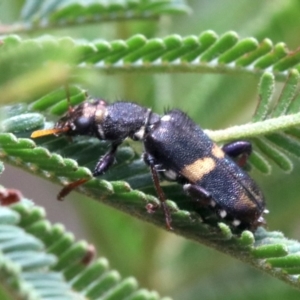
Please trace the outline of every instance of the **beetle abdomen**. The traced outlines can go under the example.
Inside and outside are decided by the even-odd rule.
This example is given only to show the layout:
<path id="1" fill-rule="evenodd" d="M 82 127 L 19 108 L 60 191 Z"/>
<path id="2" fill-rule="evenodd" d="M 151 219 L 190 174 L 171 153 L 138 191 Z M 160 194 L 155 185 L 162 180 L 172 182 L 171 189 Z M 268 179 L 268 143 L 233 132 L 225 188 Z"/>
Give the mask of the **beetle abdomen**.
<path id="1" fill-rule="evenodd" d="M 205 192 L 206 196 L 210 195 L 212 200 L 216 205 L 216 209 L 221 210 L 221 218 L 229 215 L 231 219 L 236 219 L 248 224 L 254 224 L 263 212 L 265 207 L 264 198 L 262 193 L 252 178 L 232 160 L 214 143 L 210 139 L 187 115 L 178 110 L 172 110 L 162 117 L 160 121 L 155 124 L 144 140 L 146 152 L 151 155 L 155 162 L 160 165 L 162 169 L 169 170 L 177 174 L 181 181 L 201 187 Z"/>

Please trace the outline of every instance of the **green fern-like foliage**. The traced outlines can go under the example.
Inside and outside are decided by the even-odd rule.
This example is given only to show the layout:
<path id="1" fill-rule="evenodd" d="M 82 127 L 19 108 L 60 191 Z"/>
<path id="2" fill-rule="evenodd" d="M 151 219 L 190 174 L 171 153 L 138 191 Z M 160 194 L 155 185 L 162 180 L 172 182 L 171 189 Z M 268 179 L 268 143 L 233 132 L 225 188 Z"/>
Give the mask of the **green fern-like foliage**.
<path id="1" fill-rule="evenodd" d="M 25 2 L 24 6 L 21 13 L 21 22 L 10 30 L 27 31 L 37 29 L 45 29 L 50 27 L 71 26 L 69 25 L 77 26 L 83 23 L 94 23 L 106 21 L 114 21 L 140 19 L 153 19 L 165 14 L 170 14 L 187 13 L 191 11 L 184 1 L 164 0 L 157 1 L 149 0 L 145 1 L 141 0 L 134 1 L 130 0 L 120 1 L 75 1 L 45 1 L 43 2 L 30 0 Z"/>
<path id="2" fill-rule="evenodd" d="M 260 74 L 266 69 L 272 69 L 273 73 L 282 79 L 286 78 L 286 71 L 292 68 L 299 68 L 300 56 L 298 52 L 292 52 L 287 49 L 286 45 L 282 43 L 275 45 L 269 40 L 260 42 L 253 38 L 240 39 L 236 32 L 228 32 L 219 37 L 214 31 L 206 31 L 198 36 L 194 35 L 183 37 L 175 34 L 161 38 L 148 39 L 141 34 L 135 35 L 125 40 L 117 40 L 109 42 L 100 40 L 91 42 L 77 41 L 67 37 L 58 39 L 50 36 L 34 39 L 22 39 L 15 35 L 8 35 L 2 39 L 2 51 L 6 62 L 5 54 L 16 60 L 16 65 L 26 58 L 36 62 L 38 56 L 40 61 L 51 59 L 57 61 L 67 58 L 81 68 L 93 67 L 110 73 L 135 71 L 152 72 L 215 72 Z M 31 51 L 28 52 L 28 46 Z"/>
<path id="3" fill-rule="evenodd" d="M 13 299 L 97 299 L 101 297 L 105 299 L 161 299 L 157 293 L 138 288 L 137 281 L 133 278 L 122 279 L 118 272 L 109 268 L 108 261 L 103 258 L 95 258 L 94 247 L 83 241 L 76 241 L 70 232 L 66 232 L 62 224 L 52 224 L 46 219 L 44 210 L 26 199 L 16 190 L 7 190 L 1 186 L 1 205 L 16 202 L 9 207 L 1 206 L 0 211 L 0 234 L 1 262 L 0 266 L 1 286 L 7 292 L 1 295 L 2 299 L 9 295 Z"/>
<path id="4" fill-rule="evenodd" d="M 251 123 L 218 131 L 211 132 L 211 135 L 214 140 L 223 142 L 227 140 L 240 139 L 242 138 L 251 139 L 256 147 L 254 152 L 250 159 L 251 164 L 263 173 L 268 174 L 271 172 L 271 163 L 275 164 L 281 169 L 286 172 L 291 172 L 294 164 L 288 156 L 294 156 L 299 158 L 299 133 L 298 135 L 300 116 L 299 112 L 300 100 L 298 88 L 299 82 L 299 73 L 296 69 L 292 69 L 280 96 L 276 99 L 273 98 L 275 83 L 274 75 L 269 72 L 264 73 L 261 78 L 259 96 L 259 102 Z"/>
<path id="5" fill-rule="evenodd" d="M 298 286 L 293 277 L 288 275 L 295 266 L 283 263 L 296 258 L 292 249 L 298 249 L 298 243 L 287 240 L 280 232 L 269 232 L 259 229 L 255 235 L 246 231 L 240 236 L 233 234 L 228 226 L 222 223 L 215 228 L 203 223 L 198 216 L 181 208 L 189 209 L 188 201 L 178 186 L 168 186 L 166 190 L 171 199 L 175 201 L 169 203 L 172 214 L 174 232 L 229 253 L 238 258 L 248 262 L 261 269 L 287 281 L 291 285 Z M 31 172 L 64 184 L 83 178 L 92 178 L 90 170 L 95 164 L 99 156 L 100 149 L 105 153 L 107 146 L 105 142 L 101 143 L 95 139 L 79 139 L 71 144 L 64 138 L 46 137 L 35 143 L 27 138 L 17 138 L 9 133 L 3 133 L 0 137 L 3 159 L 13 164 L 21 165 Z M 152 184 L 149 172 L 137 154 L 129 147 L 123 147 L 118 151 L 117 162 L 109 173 L 98 179 L 92 179 L 79 190 L 96 199 L 101 199 L 108 204 L 145 220 L 156 224 L 164 228 L 165 224 L 162 212 L 158 212 L 153 215 L 148 215 L 145 209 L 147 204 L 159 204 L 158 200 L 151 195 L 142 193 L 151 191 Z M 283 101 L 287 101 L 283 95 L 287 94 L 290 86 L 287 84 L 278 102 L 270 109 L 271 100 L 262 97 L 254 117 L 255 122 L 226 129 L 233 135 L 245 132 L 242 137 L 250 137 L 264 134 L 268 137 L 272 132 L 276 133 L 281 128 L 292 128 L 299 123 L 299 118 L 293 123 L 287 125 L 277 119 L 270 125 L 270 119 L 265 117 L 279 109 Z M 36 113 L 27 113 L 17 117 L 13 116 L 3 122 L 3 126 L 10 131 L 16 132 L 25 127 L 31 130 L 36 126 L 40 127 L 41 115 Z M 280 166 L 287 162 L 292 164 L 285 154 L 281 154 L 276 148 L 269 147 L 269 152 L 265 151 L 265 160 L 261 154 L 254 153 L 254 157 L 261 157 L 260 162 L 254 159 L 252 165 L 260 170 L 264 170 L 264 166 L 270 166 L 268 160 L 277 162 Z M 29 110 L 38 108 L 42 110 L 47 109 L 52 112 L 63 113 L 57 108 L 64 105 L 66 110 L 66 98 L 55 104 L 55 98 L 63 93 L 59 90 L 29 105 Z M 261 95 L 264 89 L 271 91 L 274 81 L 269 79 L 274 77 L 269 73 L 265 73 L 261 80 Z M 78 101 L 83 101 L 86 93 L 75 87 L 71 91 L 71 99 Z M 292 82 L 298 71 L 292 71 L 290 78 Z M 260 134 L 251 132 L 252 127 L 259 128 Z M 288 104 L 279 115 L 290 110 Z M 291 113 L 286 120 L 291 121 L 295 114 Z M 220 132 L 226 137 L 223 141 L 230 139 L 230 135 Z M 25 125 L 29 121 L 38 120 L 35 124 Z M 294 92 L 288 99 L 295 98 L 298 94 Z M 255 143 L 268 138 L 255 138 Z M 217 136 L 221 133 L 217 131 L 210 134 Z M 276 151 L 278 159 L 274 160 L 274 151 Z M 261 263 L 261 258 L 265 258 L 265 264 Z M 249 126 L 247 130 L 240 128 L 244 126 Z M 264 149 L 261 141 L 259 149 Z M 23 116 L 24 122 L 20 123 Z M 256 120 L 258 115 L 260 121 Z"/>
<path id="6" fill-rule="evenodd" d="M 254 150 L 249 162 L 251 175 L 266 182 L 277 176 L 297 171 L 299 154 L 299 74 L 300 58 L 299 51 L 290 51 L 285 43 L 272 42 L 282 40 L 261 32 L 247 34 L 230 31 L 205 29 L 181 30 L 186 22 L 203 11 L 197 10 L 198 2 L 193 1 L 194 15 L 186 16 L 191 10 L 184 1 L 127 0 L 123 1 L 45 1 L 29 0 L 24 2 L 17 20 L 0 24 L 0 70 L 1 102 L 0 156 L 2 161 L 59 184 L 63 185 L 81 178 L 91 179 L 79 188 L 79 192 L 165 230 L 164 216 L 160 210 L 151 215 L 146 212 L 145 205 L 159 203 L 147 168 L 140 158 L 141 150 L 130 142 L 124 143 L 117 153 L 116 164 L 101 178 L 92 178 L 91 171 L 99 158 L 107 151 L 108 144 L 91 138 L 75 138 L 72 143 L 63 137 L 46 137 L 34 140 L 30 139 L 31 131 L 42 128 L 52 128 L 55 121 L 67 111 L 68 106 L 64 84 L 70 85 L 70 101 L 73 106 L 89 98 L 88 87 L 97 95 L 132 99 L 162 115 L 162 108 L 168 105 L 176 106 L 188 112 L 196 122 L 202 125 L 213 140 L 221 144 L 238 138 L 252 141 Z M 61 226 L 51 225 L 45 218 L 41 209 L 19 199 L 20 203 L 3 208 L 3 224 L 14 227 L 8 232 L 3 229 L 4 242 L 0 245 L 3 264 L 3 288 L 10 294 L 26 299 L 48 299 L 54 295 L 60 299 L 99 299 L 160 299 L 157 293 L 137 289 L 136 281 L 131 278 L 122 281 L 116 271 L 108 271 L 106 260 L 100 259 L 87 266 L 85 262 L 92 251 L 86 242 L 76 243 L 70 233 L 65 233 Z M 299 289 L 299 242 L 286 238 L 281 232 L 260 228 L 254 233 L 247 231 L 236 233 L 227 224 L 216 221 L 213 225 L 204 224 L 179 185 L 164 184 L 172 217 L 172 224 L 175 233 L 230 255 Z M 174 292 L 174 299 L 197 299 L 200 278 L 194 279 L 190 277 L 211 260 L 202 259 L 198 245 L 194 253 L 189 247 L 176 262 L 178 266 L 170 277 L 177 290 L 183 286 L 191 290 L 190 296 Z M 149 229 L 144 233 L 146 245 L 143 249 L 136 247 L 139 253 L 146 252 L 141 273 L 145 273 L 155 265 L 154 253 L 164 251 L 162 245 L 155 246 L 160 236 Z M 106 241 L 108 253 L 115 251 L 119 257 L 125 256 L 120 249 L 141 230 L 143 225 L 126 236 L 126 225 L 116 219 L 116 231 L 109 234 L 115 242 Z M 270 25 L 281 14 L 291 14 L 296 9 L 291 4 L 277 11 L 268 7 Z M 259 90 L 240 81 L 247 74 L 259 81 Z M 297 210 L 286 201 L 281 224 L 287 225 L 288 214 Z M 202 261 L 201 267 L 192 272 L 185 270 L 185 258 L 195 259 L 188 267 L 196 266 L 195 261 Z M 220 23 L 226 18 L 223 6 L 213 8 L 215 16 Z M 105 226 L 114 222 L 114 217 L 108 217 L 97 208 L 97 220 L 106 219 Z M 168 284 L 165 272 L 163 276 L 151 276 L 163 286 Z M 236 75 L 230 84 L 217 74 Z M 93 209 L 89 210 L 86 202 L 82 210 L 92 220 Z M 267 219 L 271 224 L 275 217 L 274 206 Z M 133 269 L 140 259 L 136 254 L 129 269 Z M 101 29 L 99 25 L 114 26 L 114 30 Z M 163 266 L 171 256 L 169 252 L 166 258 L 159 260 Z M 291 192 L 287 188 L 283 197 L 287 200 Z M 170 243 L 169 249 L 174 253 L 179 250 Z M 267 197 L 267 206 L 272 206 L 272 199 Z M 83 35 L 80 30 L 85 26 L 89 26 Z M 100 225 L 96 233 L 97 238 L 102 230 Z M 170 30 L 170 19 L 176 24 Z M 271 175 L 261 179 L 261 173 Z M 238 88 L 232 92 L 235 81 Z M 200 19 L 205 20 L 205 11 Z M 183 34 L 170 34 L 177 31 Z M 122 244 L 123 234 L 126 241 Z M 192 289 L 192 282 L 197 282 Z M 185 86 L 180 90 L 183 81 Z"/>

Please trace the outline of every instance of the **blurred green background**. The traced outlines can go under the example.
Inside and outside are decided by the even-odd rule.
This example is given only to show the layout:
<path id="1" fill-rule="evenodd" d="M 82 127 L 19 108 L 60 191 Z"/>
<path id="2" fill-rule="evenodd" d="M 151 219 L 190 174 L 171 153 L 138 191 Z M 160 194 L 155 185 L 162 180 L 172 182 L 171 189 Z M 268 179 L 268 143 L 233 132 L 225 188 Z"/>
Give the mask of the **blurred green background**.
<path id="1" fill-rule="evenodd" d="M 59 187 L 14 168 L 8 166 L 1 178 L 1 184 L 21 190 L 25 196 L 34 200 L 44 198 L 44 203 L 36 203 L 45 207 L 50 220 L 63 223 L 69 230 L 74 231 L 77 237 L 86 239 L 97 247 L 99 256 L 106 256 L 110 261 L 112 267 L 118 269 L 124 277 L 130 275 L 136 276 L 142 286 L 159 291 L 161 295 L 168 295 L 177 300 L 187 300 L 204 299 L 212 300 L 235 299 L 299 299 L 299 293 L 281 282 L 257 271 L 248 266 L 214 250 L 193 243 L 132 218 L 106 206 L 95 202 L 74 193 L 61 204 L 55 201 Z M 92 72 L 85 86 L 91 95 L 104 98 L 110 101 L 121 100 L 131 100 L 151 108 L 161 114 L 166 107 L 176 107 L 185 111 L 199 124 L 204 128 L 216 129 L 248 122 L 254 111 L 257 100 L 257 86 L 259 78 L 247 75 L 205 74 L 158 74 L 154 75 L 138 74 L 106 75 L 102 73 Z M 211 29 L 220 35 L 229 30 L 237 31 L 241 38 L 253 36 L 260 41 L 264 38 L 270 38 L 274 43 L 283 42 L 292 50 L 300 46 L 300 2 L 296 0 L 263 1 L 205 0 L 191 0 L 187 2 L 194 12 L 190 15 L 164 17 L 158 21 L 138 21 L 100 24 L 49 31 L 41 33 L 91 40 L 96 39 L 126 39 L 136 33 L 141 33 L 148 37 L 161 37 L 175 33 L 182 35 L 198 34 L 205 30 Z M 264 191 L 270 213 L 267 217 L 269 229 L 283 231 L 287 237 L 298 239 L 300 235 L 299 200 L 300 163 L 295 160 L 295 168 L 291 174 L 285 174 L 275 166 L 271 175 L 267 177 L 254 172 L 252 174 Z M 11 23 L 18 19 L 23 2 L 19 0 L 1 1 L 0 2 L 0 23 Z M 40 36 L 41 32 L 31 33 L 31 37 Z"/>

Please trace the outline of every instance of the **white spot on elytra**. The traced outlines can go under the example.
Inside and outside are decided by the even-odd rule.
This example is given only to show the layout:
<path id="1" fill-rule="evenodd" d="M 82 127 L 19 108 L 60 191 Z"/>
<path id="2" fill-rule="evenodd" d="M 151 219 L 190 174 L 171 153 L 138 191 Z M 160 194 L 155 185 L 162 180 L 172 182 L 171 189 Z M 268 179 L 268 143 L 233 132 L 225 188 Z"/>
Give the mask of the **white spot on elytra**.
<path id="1" fill-rule="evenodd" d="M 241 223 L 241 221 L 236 219 L 234 219 L 232 223 L 234 227 L 235 226 L 236 227 L 240 225 Z"/>
<path id="2" fill-rule="evenodd" d="M 219 214 L 221 218 L 225 218 L 227 216 L 227 212 L 225 210 L 221 210 L 220 209 Z"/>
<path id="3" fill-rule="evenodd" d="M 168 169 L 170 170 L 166 170 L 164 173 L 165 177 L 169 179 L 170 180 L 176 180 L 177 176 L 176 172 L 172 171 L 174 170 Z"/>
<path id="4" fill-rule="evenodd" d="M 258 223 L 265 224 L 265 220 L 261 215 L 257 220 Z"/>
<path id="5" fill-rule="evenodd" d="M 183 188 L 184 190 L 185 191 L 186 191 L 190 188 L 191 184 L 184 184 Z"/>
<path id="6" fill-rule="evenodd" d="M 215 207 L 216 206 L 216 202 L 213 200 L 210 201 L 210 206 Z"/>
<path id="7" fill-rule="evenodd" d="M 145 128 L 143 125 L 138 131 L 134 133 L 134 138 L 136 138 L 138 140 L 142 140 L 145 134 Z"/>
<path id="8" fill-rule="evenodd" d="M 171 116 L 169 115 L 164 115 L 161 119 L 161 120 L 166 122 L 171 120 Z"/>

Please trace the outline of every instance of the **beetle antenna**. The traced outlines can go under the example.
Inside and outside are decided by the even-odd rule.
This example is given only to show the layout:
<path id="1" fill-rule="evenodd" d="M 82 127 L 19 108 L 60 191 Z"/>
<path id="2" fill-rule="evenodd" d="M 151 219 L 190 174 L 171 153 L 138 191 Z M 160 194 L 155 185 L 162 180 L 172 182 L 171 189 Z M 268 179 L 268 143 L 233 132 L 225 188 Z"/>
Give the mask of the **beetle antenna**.
<path id="1" fill-rule="evenodd" d="M 68 84 L 65 84 L 66 97 L 68 105 L 68 112 L 71 113 L 73 112 L 73 108 L 71 104 L 70 97 L 71 99 L 70 94 L 70 89 Z"/>

